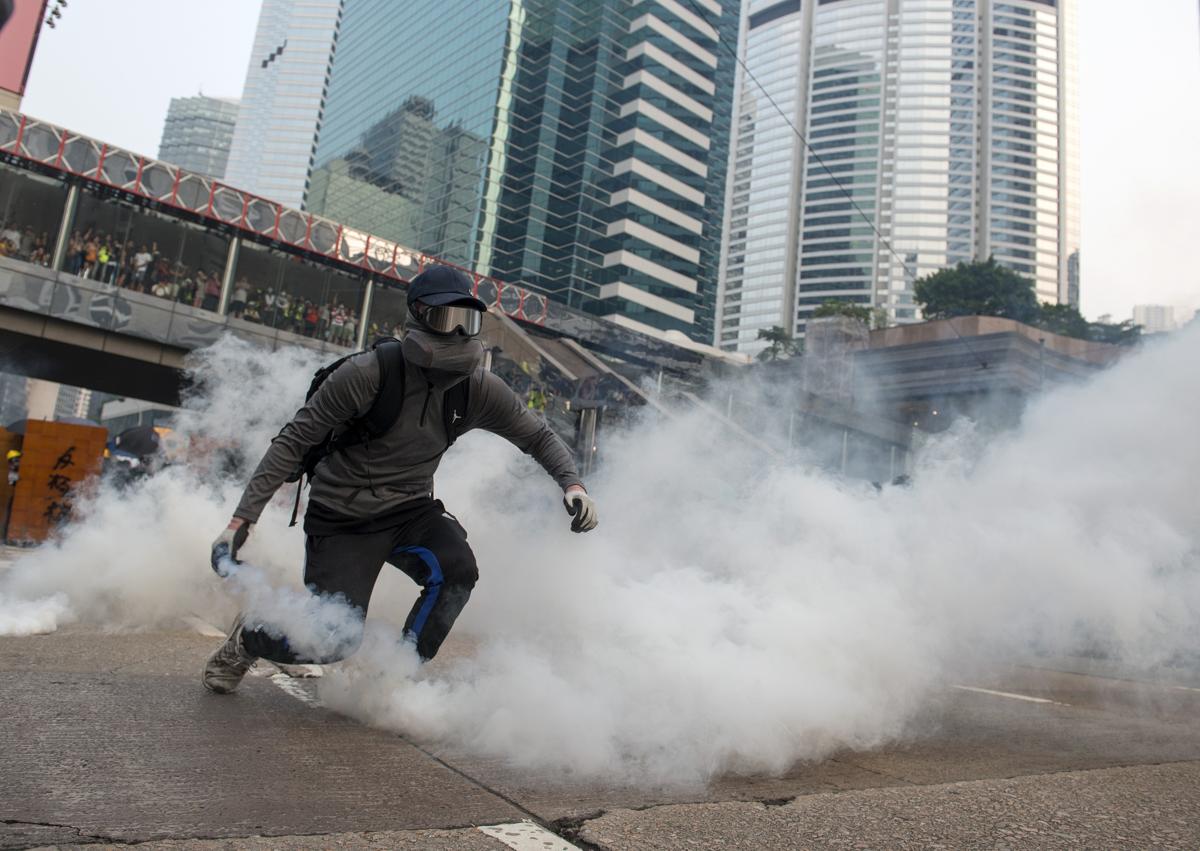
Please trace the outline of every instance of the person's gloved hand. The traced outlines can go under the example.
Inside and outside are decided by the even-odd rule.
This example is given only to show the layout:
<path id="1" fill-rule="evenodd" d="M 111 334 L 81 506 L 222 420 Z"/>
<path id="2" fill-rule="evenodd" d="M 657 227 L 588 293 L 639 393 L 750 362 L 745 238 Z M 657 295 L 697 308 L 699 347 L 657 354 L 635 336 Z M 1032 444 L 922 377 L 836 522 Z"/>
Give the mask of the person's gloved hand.
<path id="1" fill-rule="evenodd" d="M 582 487 L 574 484 L 565 491 L 563 501 L 567 511 L 573 518 L 571 525 L 571 530 L 577 533 L 586 532 L 595 528 L 598 521 L 595 503 Z"/>
<path id="2" fill-rule="evenodd" d="M 213 542 L 211 552 L 211 565 L 213 569 L 219 576 L 224 577 L 229 574 L 227 560 L 237 564 L 241 563 L 237 560 L 237 553 L 248 538 L 251 524 L 242 518 L 236 516 Z"/>

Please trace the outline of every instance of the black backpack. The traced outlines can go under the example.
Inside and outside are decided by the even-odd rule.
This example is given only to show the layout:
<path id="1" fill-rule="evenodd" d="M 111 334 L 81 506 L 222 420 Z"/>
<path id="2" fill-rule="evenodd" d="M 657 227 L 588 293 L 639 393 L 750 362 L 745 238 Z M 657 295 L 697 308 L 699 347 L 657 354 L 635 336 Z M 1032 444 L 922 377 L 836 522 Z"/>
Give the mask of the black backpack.
<path id="1" fill-rule="evenodd" d="M 374 401 L 365 414 L 348 422 L 346 429 L 337 434 L 332 429 L 324 439 L 306 452 L 296 470 L 287 478 L 286 482 L 297 482 L 306 477 L 309 483 L 318 464 L 331 454 L 356 446 L 383 435 L 392 428 L 398 419 L 404 402 L 406 387 L 406 374 L 401 341 L 391 337 L 377 339 L 371 348 L 377 355 L 380 371 L 380 386 Z M 454 426 L 456 411 L 468 411 L 470 380 L 463 380 L 444 392 L 443 419 L 448 440 L 447 449 L 454 443 L 458 435 Z M 326 380 L 348 360 L 360 353 L 356 352 L 342 357 L 316 371 L 305 398 L 307 404 Z M 297 488 L 296 501 L 289 526 L 296 526 L 302 486 Z"/>

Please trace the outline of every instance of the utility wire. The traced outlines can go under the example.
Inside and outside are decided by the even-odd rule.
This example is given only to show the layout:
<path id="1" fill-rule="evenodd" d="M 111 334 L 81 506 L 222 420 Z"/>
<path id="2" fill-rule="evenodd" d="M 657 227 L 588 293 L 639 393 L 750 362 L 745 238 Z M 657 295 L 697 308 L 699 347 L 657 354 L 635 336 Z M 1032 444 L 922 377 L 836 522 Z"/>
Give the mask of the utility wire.
<path id="1" fill-rule="evenodd" d="M 832 180 L 834 184 L 845 196 L 853 208 L 870 227 L 892 256 L 894 256 L 907 276 L 915 283 L 916 275 L 871 218 L 858 204 L 851 193 L 833 172 L 799 129 L 764 87 L 738 54 L 736 47 L 731 47 L 726 40 L 715 39 L 732 57 L 805 147 L 809 153 Z M 988 369 L 988 363 L 955 328 L 952 320 L 958 317 L 948 317 L 950 328 L 980 364 L 982 369 Z M 695 0 L 685 0 L 702 20 L 708 22 L 708 18 Z"/>

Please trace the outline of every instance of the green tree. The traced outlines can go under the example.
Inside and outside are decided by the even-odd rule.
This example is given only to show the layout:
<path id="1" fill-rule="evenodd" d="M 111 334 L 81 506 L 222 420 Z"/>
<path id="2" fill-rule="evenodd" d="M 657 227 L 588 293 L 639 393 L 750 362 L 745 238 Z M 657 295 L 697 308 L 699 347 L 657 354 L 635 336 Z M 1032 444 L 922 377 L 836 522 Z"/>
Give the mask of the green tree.
<path id="1" fill-rule="evenodd" d="M 1129 321 L 1118 323 L 1089 322 L 1074 306 L 1063 304 L 1039 304 L 1033 282 L 989 259 L 985 262 L 961 263 L 957 267 L 941 270 L 915 281 L 915 298 L 928 320 L 968 315 L 998 316 L 1012 319 L 1038 327 L 1050 332 L 1079 339 L 1123 345 L 1137 344 L 1142 329 Z"/>
<path id="2" fill-rule="evenodd" d="M 1062 304 L 1042 304 L 1039 308 L 1039 316 L 1034 324 L 1047 331 L 1079 339 L 1121 345 L 1135 345 L 1140 339 L 1141 327 L 1128 320 L 1121 323 L 1089 322 L 1074 306 Z"/>
<path id="3" fill-rule="evenodd" d="M 888 315 L 885 308 L 879 307 L 873 309 L 867 306 L 831 298 L 823 303 L 813 311 L 812 318 L 819 318 L 837 316 L 844 316 L 864 322 L 872 329 L 886 328 L 888 324 Z"/>
<path id="4" fill-rule="evenodd" d="M 1039 306 L 1039 312 L 1035 325 L 1047 331 L 1080 339 L 1090 339 L 1089 328 L 1089 323 L 1075 307 L 1065 304 L 1054 304 L 1044 303 Z"/>
<path id="5" fill-rule="evenodd" d="M 758 329 L 757 338 L 761 340 L 766 340 L 771 344 L 758 353 L 758 359 L 762 361 L 771 361 L 800 354 L 802 350 L 802 341 L 797 341 L 783 327 L 775 326 L 768 329 Z"/>
<path id="6" fill-rule="evenodd" d="M 812 318 L 821 318 L 839 316 L 844 316 L 870 324 L 872 316 L 871 309 L 866 306 L 840 300 L 832 299 L 824 302 L 812 312 Z"/>
<path id="7" fill-rule="evenodd" d="M 996 263 L 993 257 L 984 262 L 960 263 L 955 267 L 940 270 L 917 280 L 914 289 L 915 299 L 928 320 L 970 315 L 998 316 L 1029 323 L 1035 322 L 1039 315 L 1039 308 L 1033 282 Z"/>
<path id="8" fill-rule="evenodd" d="M 1126 320 L 1120 323 L 1111 323 L 1097 322 L 1089 323 L 1088 339 L 1098 342 L 1110 343 L 1120 345 L 1135 345 L 1140 341 L 1142 326 L 1134 324 L 1132 320 Z"/>

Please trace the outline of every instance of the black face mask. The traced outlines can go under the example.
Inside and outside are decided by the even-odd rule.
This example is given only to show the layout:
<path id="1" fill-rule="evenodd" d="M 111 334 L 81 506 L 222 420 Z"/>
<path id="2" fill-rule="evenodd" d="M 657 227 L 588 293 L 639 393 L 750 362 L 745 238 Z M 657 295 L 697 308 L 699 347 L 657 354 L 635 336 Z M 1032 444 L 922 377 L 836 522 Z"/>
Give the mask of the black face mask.
<path id="1" fill-rule="evenodd" d="M 468 376 L 483 364 L 484 358 L 483 346 L 477 339 L 467 338 L 460 335 L 439 335 L 408 325 L 402 344 L 405 359 L 423 370 L 429 382 L 439 388 L 449 387 Z"/>

